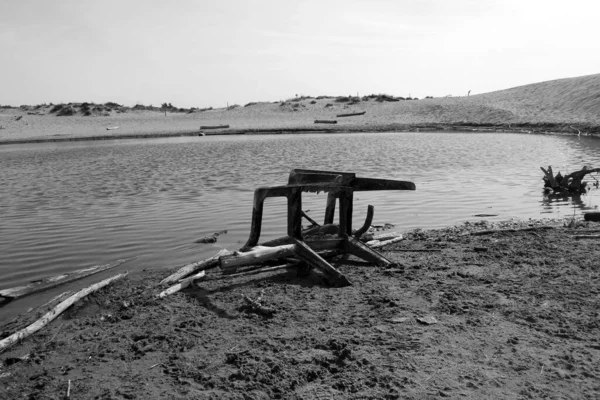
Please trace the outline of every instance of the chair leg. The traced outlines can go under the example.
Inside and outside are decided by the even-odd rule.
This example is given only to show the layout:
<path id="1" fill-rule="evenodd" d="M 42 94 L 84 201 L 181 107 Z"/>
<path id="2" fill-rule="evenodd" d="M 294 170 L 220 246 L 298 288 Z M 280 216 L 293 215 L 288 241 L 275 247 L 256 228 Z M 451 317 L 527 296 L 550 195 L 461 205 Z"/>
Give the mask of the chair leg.
<path id="1" fill-rule="evenodd" d="M 379 266 L 383 266 L 388 267 L 396 264 L 386 258 L 382 255 L 374 250 L 370 248 L 358 240 L 354 238 L 350 237 L 346 242 L 346 252 L 354 255 L 364 260 L 375 264 Z"/>
<path id="2" fill-rule="evenodd" d="M 301 223 L 302 221 L 302 197 L 301 199 L 302 191 L 298 188 L 293 188 L 287 197 L 288 207 L 288 212 L 287 231 L 288 236 L 302 240 L 302 233 L 301 235 L 302 227 Z"/>
<path id="3" fill-rule="evenodd" d="M 333 223 L 335 213 L 336 201 L 337 197 L 335 193 L 329 191 L 326 206 L 325 216 L 324 221 L 324 225 L 331 224 Z"/>
<path id="4" fill-rule="evenodd" d="M 293 238 L 292 241 L 295 245 L 295 253 L 299 259 L 321 270 L 329 276 L 334 279 L 333 285 L 337 286 L 350 286 L 351 282 L 340 272 L 334 267 L 312 250 L 308 245 L 301 241 Z"/>

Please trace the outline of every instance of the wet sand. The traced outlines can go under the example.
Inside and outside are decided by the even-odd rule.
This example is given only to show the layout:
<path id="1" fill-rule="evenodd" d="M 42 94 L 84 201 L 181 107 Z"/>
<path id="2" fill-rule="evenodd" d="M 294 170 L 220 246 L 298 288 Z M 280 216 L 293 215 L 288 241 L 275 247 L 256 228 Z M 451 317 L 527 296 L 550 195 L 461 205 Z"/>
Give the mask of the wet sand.
<path id="1" fill-rule="evenodd" d="M 400 265 L 391 269 L 380 268 L 351 257 L 336 264 L 354 285 L 332 289 L 318 272 L 301 277 L 292 272 L 276 272 L 253 276 L 212 280 L 214 273 L 198 286 L 159 300 L 155 296 L 159 289 L 155 285 L 170 271 L 150 271 L 126 278 L 81 301 L 45 329 L 1 355 L 0 398 L 64 398 L 70 383 L 70 397 L 81 399 L 143 398 L 202 399 L 317 399 L 528 398 L 600 398 L 600 331 L 599 296 L 600 272 L 596 265 L 600 250 L 593 240 L 577 240 L 575 236 L 599 231 L 598 223 L 582 223 L 575 229 L 564 227 L 561 221 L 530 221 L 487 224 L 483 222 L 439 230 L 410 232 L 403 241 L 383 248 L 382 253 Z M 244 309 L 243 295 L 262 299 L 275 313 L 267 316 Z M 31 315 L 4 327 L 5 332 L 23 325 Z M 479 236 L 470 233 L 491 229 L 500 231 Z"/>

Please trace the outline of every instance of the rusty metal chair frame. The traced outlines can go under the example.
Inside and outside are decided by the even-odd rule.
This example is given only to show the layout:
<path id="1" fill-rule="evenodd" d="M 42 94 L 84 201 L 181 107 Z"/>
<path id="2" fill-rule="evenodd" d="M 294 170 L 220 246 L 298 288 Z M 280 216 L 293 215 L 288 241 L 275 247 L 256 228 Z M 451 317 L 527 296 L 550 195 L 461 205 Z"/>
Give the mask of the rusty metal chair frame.
<path id="1" fill-rule="evenodd" d="M 287 238 L 279 243 L 296 244 L 296 253 L 301 260 L 327 271 L 337 271 L 315 252 L 317 251 L 337 249 L 381 266 L 390 266 L 392 262 L 379 253 L 370 248 L 352 236 L 353 193 L 357 191 L 390 190 L 415 190 L 414 182 L 393 180 L 356 177 L 355 173 L 298 169 L 293 169 L 290 174 L 287 186 L 261 187 L 255 190 L 250 235 L 248 241 L 241 250 L 246 251 L 258 245 L 261 232 L 264 203 L 268 197 L 287 197 Z M 304 240 L 302 234 L 302 192 L 328 192 L 324 224 L 332 224 L 334 220 L 336 201 L 339 201 L 339 229 L 337 238 L 329 239 L 316 239 Z"/>

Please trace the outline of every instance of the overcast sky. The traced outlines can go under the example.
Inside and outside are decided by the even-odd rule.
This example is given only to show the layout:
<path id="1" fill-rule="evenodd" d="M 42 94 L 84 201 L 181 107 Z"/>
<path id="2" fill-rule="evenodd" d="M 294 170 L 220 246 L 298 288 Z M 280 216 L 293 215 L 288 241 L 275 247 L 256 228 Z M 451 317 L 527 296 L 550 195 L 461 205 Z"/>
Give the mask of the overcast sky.
<path id="1" fill-rule="evenodd" d="M 219 107 L 256 101 L 276 101 L 300 95 L 349 95 L 379 93 L 414 97 L 476 94 L 542 81 L 600 73 L 600 55 L 597 32 L 600 2 L 593 0 L 317 0 L 92 0 L 0 0 L 0 104 L 16 105 L 49 102 L 116 102 L 127 105 L 171 103 L 180 107 Z"/>

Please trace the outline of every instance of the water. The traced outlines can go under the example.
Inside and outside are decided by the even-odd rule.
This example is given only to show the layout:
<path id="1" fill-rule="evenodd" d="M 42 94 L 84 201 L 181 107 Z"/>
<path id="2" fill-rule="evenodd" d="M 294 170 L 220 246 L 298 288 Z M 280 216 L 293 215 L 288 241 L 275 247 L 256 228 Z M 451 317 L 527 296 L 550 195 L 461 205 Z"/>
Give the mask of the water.
<path id="1" fill-rule="evenodd" d="M 368 204 L 375 205 L 375 224 L 394 223 L 399 231 L 415 228 L 433 228 L 482 219 L 475 214 L 498 214 L 490 220 L 517 218 L 564 217 L 598 208 L 600 192 L 594 190 L 578 199 L 543 197 L 540 166 L 552 165 L 555 171 L 571 172 L 584 166 L 600 167 L 600 140 L 589 138 L 492 133 L 366 133 L 327 135 L 216 136 L 210 137 L 0 146 L 0 289 L 21 285 L 31 280 L 127 257 L 140 256 L 119 269 L 137 270 L 175 267 L 211 256 L 221 248 L 237 249 L 248 239 L 253 191 L 256 187 L 284 184 L 292 167 L 356 172 L 358 176 L 409 180 L 416 183 L 417 191 L 356 193 L 354 226 L 362 225 Z M 262 239 L 285 235 L 285 200 L 270 199 L 266 202 Z M 326 194 L 304 196 L 304 208 L 315 219 L 322 220 Z M 21 309 L 43 299 L 33 296 L 0 309 L 0 321 L 13 310 Z M 195 244 L 194 240 L 221 230 L 228 230 L 215 244 Z M 60 288 L 42 295 L 48 297 L 66 289 Z M 115 271 L 89 279 L 94 282 Z"/>

